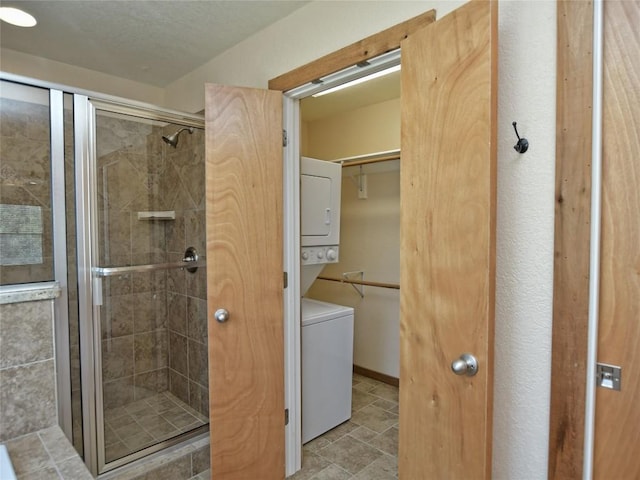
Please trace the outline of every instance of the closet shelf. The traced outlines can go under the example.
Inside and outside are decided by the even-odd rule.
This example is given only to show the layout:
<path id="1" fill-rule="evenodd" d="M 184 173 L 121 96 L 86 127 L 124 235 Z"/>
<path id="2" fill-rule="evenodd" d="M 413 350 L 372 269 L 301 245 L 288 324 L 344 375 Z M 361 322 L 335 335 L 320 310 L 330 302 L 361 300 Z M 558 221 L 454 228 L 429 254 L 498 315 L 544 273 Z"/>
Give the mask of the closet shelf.
<path id="1" fill-rule="evenodd" d="M 337 163 L 341 163 L 343 167 L 349 167 L 363 165 L 400 159 L 400 149 L 392 150 L 356 156 L 337 159 L 332 161 Z"/>

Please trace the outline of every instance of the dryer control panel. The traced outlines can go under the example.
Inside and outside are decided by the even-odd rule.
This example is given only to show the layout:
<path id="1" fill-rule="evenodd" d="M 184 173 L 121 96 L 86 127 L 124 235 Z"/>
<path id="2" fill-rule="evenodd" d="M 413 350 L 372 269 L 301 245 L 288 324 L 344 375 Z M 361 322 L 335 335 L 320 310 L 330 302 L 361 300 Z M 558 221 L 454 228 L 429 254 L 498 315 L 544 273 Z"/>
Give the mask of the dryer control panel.
<path id="1" fill-rule="evenodd" d="M 303 247 L 301 249 L 301 265 L 311 265 L 333 263 L 337 263 L 339 259 L 339 248 L 336 244 L 331 246 L 325 246 Z"/>

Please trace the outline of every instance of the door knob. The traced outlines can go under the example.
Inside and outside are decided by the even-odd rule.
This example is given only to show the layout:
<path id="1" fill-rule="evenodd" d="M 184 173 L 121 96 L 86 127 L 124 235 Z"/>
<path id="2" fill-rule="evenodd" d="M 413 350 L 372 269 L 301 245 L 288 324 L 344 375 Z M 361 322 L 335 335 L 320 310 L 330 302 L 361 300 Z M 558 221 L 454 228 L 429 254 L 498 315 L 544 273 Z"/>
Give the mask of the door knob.
<path id="1" fill-rule="evenodd" d="M 216 310 L 214 314 L 214 318 L 220 323 L 225 323 L 229 318 L 229 312 L 225 309 L 221 308 L 221 309 Z"/>
<path id="2" fill-rule="evenodd" d="M 457 359 L 452 362 L 451 367 L 452 371 L 457 375 L 462 375 L 473 376 L 477 373 L 478 369 L 478 364 L 476 359 L 472 354 L 464 353 Z"/>

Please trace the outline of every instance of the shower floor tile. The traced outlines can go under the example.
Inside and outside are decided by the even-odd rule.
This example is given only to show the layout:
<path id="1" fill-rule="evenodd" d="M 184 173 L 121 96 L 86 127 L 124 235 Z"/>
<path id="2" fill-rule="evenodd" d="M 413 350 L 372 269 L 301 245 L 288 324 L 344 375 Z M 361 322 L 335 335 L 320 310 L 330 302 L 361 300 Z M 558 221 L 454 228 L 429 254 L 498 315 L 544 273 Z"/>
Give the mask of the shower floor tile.
<path id="1" fill-rule="evenodd" d="M 110 462 L 114 460 L 208 423 L 207 418 L 168 392 L 162 392 L 142 400 L 138 400 L 122 406 L 105 411 L 105 451 L 106 461 Z"/>

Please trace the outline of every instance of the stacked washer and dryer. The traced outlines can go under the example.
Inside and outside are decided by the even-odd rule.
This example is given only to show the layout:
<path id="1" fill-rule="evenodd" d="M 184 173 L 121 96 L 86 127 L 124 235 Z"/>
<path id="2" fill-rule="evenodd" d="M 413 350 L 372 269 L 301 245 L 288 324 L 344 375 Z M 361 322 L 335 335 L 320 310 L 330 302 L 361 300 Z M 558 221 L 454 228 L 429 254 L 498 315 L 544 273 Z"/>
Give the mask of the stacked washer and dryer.
<path id="1" fill-rule="evenodd" d="M 325 161 L 302 157 L 301 162 L 301 292 L 303 296 L 301 301 L 302 407 L 302 443 L 307 442 L 351 418 L 351 403 L 354 313 L 353 308 L 305 298 L 304 295 L 327 263 L 338 263 L 339 251 L 341 185 L 341 165 Z"/>

